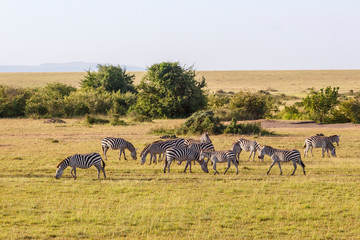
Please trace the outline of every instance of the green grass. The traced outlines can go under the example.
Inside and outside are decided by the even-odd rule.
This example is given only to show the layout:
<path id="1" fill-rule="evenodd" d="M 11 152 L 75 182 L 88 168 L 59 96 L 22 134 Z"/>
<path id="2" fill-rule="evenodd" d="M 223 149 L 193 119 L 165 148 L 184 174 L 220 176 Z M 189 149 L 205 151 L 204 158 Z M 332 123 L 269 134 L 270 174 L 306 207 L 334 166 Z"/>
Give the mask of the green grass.
<path id="1" fill-rule="evenodd" d="M 69 167 L 59 181 L 54 178 L 57 164 L 67 156 L 77 153 L 101 152 L 101 138 L 108 136 L 121 137 L 131 141 L 140 152 L 145 145 L 159 138 L 148 134 L 149 130 L 163 127 L 177 128 L 184 120 L 156 120 L 152 123 L 123 126 L 99 125 L 85 126 L 82 119 L 65 119 L 68 124 L 44 124 L 42 120 L 18 119 L 0 119 L 0 239 L 117 239 L 122 238 L 135 239 L 356 239 L 360 234 L 360 163 L 358 159 L 360 152 L 360 133 L 358 127 L 337 129 L 333 128 L 283 128 L 269 129 L 276 132 L 275 136 L 262 136 L 255 138 L 259 143 L 281 148 L 298 148 L 301 153 L 305 137 L 320 132 L 327 134 L 340 134 L 340 146 L 337 150 L 337 158 L 321 158 L 321 149 L 314 149 L 314 157 L 302 159 L 306 165 L 307 175 L 302 174 L 301 168 L 291 177 L 292 164 L 283 164 L 283 176 L 279 175 L 279 168 L 275 165 L 267 177 L 266 173 L 271 163 L 268 157 L 263 161 L 247 161 L 249 152 L 240 154 L 239 175 L 235 175 L 235 167 L 231 167 L 227 175 L 214 175 L 209 164 L 210 174 L 203 173 L 198 164 L 193 167 L 193 173 L 183 173 L 184 165 L 172 164 L 170 174 L 162 174 L 163 162 L 153 165 L 140 165 L 140 158 L 134 162 L 127 151 L 128 160 L 118 160 L 119 151 L 109 150 L 106 165 L 107 179 L 97 179 L 97 172 L 95 168 L 77 170 L 78 180 L 72 180 Z M 219 135 L 210 136 L 217 150 L 229 149 L 233 141 L 241 137 L 252 138 L 251 136 Z M 224 173 L 227 164 L 218 164 L 218 172 Z"/>

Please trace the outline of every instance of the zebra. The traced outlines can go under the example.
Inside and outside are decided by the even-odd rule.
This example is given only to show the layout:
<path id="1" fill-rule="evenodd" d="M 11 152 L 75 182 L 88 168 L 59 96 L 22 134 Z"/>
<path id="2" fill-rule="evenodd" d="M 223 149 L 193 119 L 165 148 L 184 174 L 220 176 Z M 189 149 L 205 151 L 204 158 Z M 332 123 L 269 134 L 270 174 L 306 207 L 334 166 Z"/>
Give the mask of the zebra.
<path id="1" fill-rule="evenodd" d="M 235 165 L 236 169 L 236 174 L 238 174 L 238 165 L 236 161 L 236 157 L 234 152 L 230 150 L 227 151 L 201 151 L 200 154 L 200 160 L 204 160 L 205 157 L 210 158 L 213 163 L 213 168 L 215 171 L 214 175 L 219 173 L 216 168 L 216 163 L 219 162 L 221 163 L 226 162 L 228 163 L 228 166 L 224 173 L 224 176 L 230 167 L 231 163 L 232 163 Z"/>
<path id="2" fill-rule="evenodd" d="M 106 154 L 109 148 L 114 149 L 120 149 L 119 158 L 120 161 L 121 159 L 121 155 L 123 152 L 124 158 L 126 161 L 127 159 L 125 155 L 125 149 L 128 149 L 131 153 L 131 157 L 135 160 L 137 159 L 136 152 L 136 150 L 132 143 L 129 142 L 122 138 L 119 138 L 107 137 L 103 139 L 102 140 L 102 148 L 104 155 L 105 160 L 107 160 Z"/>
<path id="3" fill-rule="evenodd" d="M 191 161 L 195 159 L 197 161 L 198 161 L 201 166 L 202 170 L 206 173 L 210 172 L 208 171 L 207 162 L 199 158 L 199 152 L 195 151 L 194 148 L 177 147 L 173 147 L 171 148 L 166 150 L 166 159 L 164 162 L 164 173 L 166 173 L 166 168 L 168 173 L 170 172 L 170 166 L 173 160 L 176 160 L 182 162 L 182 161 L 186 161 L 186 165 L 184 171 L 185 173 L 186 171 L 188 166 L 190 165 L 189 170 L 191 173 Z"/>
<path id="4" fill-rule="evenodd" d="M 202 143 L 193 143 L 186 147 L 189 148 L 199 153 L 200 153 L 201 150 L 204 150 L 215 151 L 215 149 L 212 143 L 213 142 L 206 142 Z M 178 161 L 178 165 L 180 165 L 182 162 L 183 161 Z M 194 158 L 194 166 L 196 160 Z M 208 158 L 207 162 L 207 164 L 209 160 Z"/>
<path id="5" fill-rule="evenodd" d="M 184 139 L 180 138 L 177 139 L 162 141 L 161 140 L 154 142 L 151 144 L 145 147 L 140 156 L 141 156 L 141 165 L 143 165 L 144 164 L 146 160 L 146 156 L 150 153 L 151 157 L 150 158 L 150 165 L 152 160 L 156 165 L 156 154 L 159 154 L 159 160 L 162 153 L 164 157 L 166 150 L 172 147 L 178 146 L 181 147 L 185 147 L 184 143 L 185 141 Z"/>
<path id="6" fill-rule="evenodd" d="M 84 169 L 90 168 L 93 164 L 97 169 L 98 173 L 98 179 L 100 176 L 100 171 L 101 169 L 104 175 L 104 178 L 106 178 L 105 169 L 105 163 L 101 157 L 99 153 L 90 153 L 88 154 L 77 154 L 70 156 L 66 158 L 57 165 L 57 169 L 56 173 L 55 178 L 58 179 L 62 176 L 63 172 L 68 166 L 72 167 L 71 174 L 74 179 L 77 179 L 76 172 L 76 167 L 78 167 Z M 101 164 L 102 162 L 103 166 Z"/>
<path id="7" fill-rule="evenodd" d="M 267 175 L 268 175 L 272 167 L 277 163 L 280 169 L 280 175 L 282 175 L 282 172 L 280 162 L 287 162 L 292 161 L 294 168 L 294 170 L 291 175 L 295 175 L 294 174 L 297 168 L 297 164 L 298 164 L 302 167 L 304 175 L 306 175 L 305 170 L 305 165 L 302 161 L 301 159 L 301 155 L 299 151 L 295 149 L 290 150 L 286 150 L 276 149 L 269 146 L 263 146 L 260 151 L 258 157 L 259 159 L 263 159 L 265 154 L 269 155 L 273 161 L 268 171 L 267 170 Z"/>
<path id="8" fill-rule="evenodd" d="M 336 142 L 339 147 L 339 137 L 341 137 L 337 135 L 333 135 L 329 137 L 322 136 L 320 135 L 315 135 L 317 136 L 312 136 L 305 139 L 304 148 L 305 148 L 304 153 L 304 157 L 309 155 L 308 154 L 309 149 L 310 150 L 313 157 L 313 154 L 312 149 L 315 148 L 322 148 L 322 157 L 324 157 L 325 153 L 326 150 L 328 157 L 330 157 L 329 153 L 329 149 L 330 151 L 332 156 L 336 158 L 336 153 L 335 148 L 332 142 Z"/>
<path id="9" fill-rule="evenodd" d="M 200 140 L 191 139 L 191 138 L 185 140 L 185 145 L 188 146 L 192 144 L 193 143 L 203 143 L 210 142 L 210 143 L 212 142 L 210 138 L 209 137 L 208 132 L 203 133 L 200 137 Z"/>
<path id="10" fill-rule="evenodd" d="M 234 142 L 233 144 L 231 148 L 231 149 L 235 154 L 236 155 L 238 164 L 239 164 L 239 160 L 240 154 L 242 150 L 246 151 L 250 151 L 250 155 L 248 160 L 250 160 L 252 154 L 253 156 L 253 160 L 254 162 L 255 155 L 255 151 L 259 152 L 261 148 L 260 144 L 259 144 L 255 141 L 248 140 L 243 138 L 241 138 Z"/>

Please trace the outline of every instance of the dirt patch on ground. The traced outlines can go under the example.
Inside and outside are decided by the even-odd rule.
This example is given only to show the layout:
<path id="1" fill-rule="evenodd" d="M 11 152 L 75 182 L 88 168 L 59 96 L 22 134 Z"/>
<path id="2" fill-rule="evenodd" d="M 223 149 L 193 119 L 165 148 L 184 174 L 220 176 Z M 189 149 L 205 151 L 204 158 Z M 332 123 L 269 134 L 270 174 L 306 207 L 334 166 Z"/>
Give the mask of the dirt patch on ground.
<path id="1" fill-rule="evenodd" d="M 322 124 L 316 123 L 312 121 L 304 121 L 290 120 L 286 121 L 276 120 L 270 120 L 264 119 L 266 120 L 258 120 L 253 122 L 260 122 L 262 127 L 266 129 L 269 128 L 359 128 L 360 130 L 360 124 L 347 123 L 327 124 Z"/>

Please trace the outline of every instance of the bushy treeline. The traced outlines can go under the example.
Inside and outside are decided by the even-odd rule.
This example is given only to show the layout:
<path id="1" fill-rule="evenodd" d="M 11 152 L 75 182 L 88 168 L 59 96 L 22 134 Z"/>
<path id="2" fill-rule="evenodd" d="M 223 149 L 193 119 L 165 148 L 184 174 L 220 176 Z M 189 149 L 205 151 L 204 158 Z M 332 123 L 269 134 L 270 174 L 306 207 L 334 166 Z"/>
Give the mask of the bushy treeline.
<path id="1" fill-rule="evenodd" d="M 346 95 L 340 95 L 337 88 L 328 87 L 319 91 L 312 90 L 306 98 L 290 106 L 285 106 L 283 110 L 279 111 L 281 100 L 289 100 L 289 96 L 283 95 L 272 95 L 266 91 L 253 92 L 243 91 L 236 93 L 227 93 L 221 90 L 214 94 L 208 94 L 203 90 L 206 85 L 204 76 L 199 80 L 195 79 L 196 75 L 192 67 L 183 67 L 177 62 L 164 62 L 150 66 L 138 87 L 133 84 L 134 75 L 128 73 L 119 66 L 103 65 L 98 65 L 98 71 L 87 71 L 87 75 L 80 82 L 81 88 L 77 89 L 71 86 L 59 83 L 50 83 L 40 88 L 16 88 L 0 85 L 0 118 L 25 117 L 43 118 L 52 117 L 72 117 L 99 114 L 117 116 L 127 116 L 137 121 L 150 121 L 155 118 L 186 118 L 199 111 L 206 110 L 213 111 L 213 116 L 208 114 L 201 117 L 201 112 L 195 119 L 204 119 L 205 124 L 216 119 L 220 121 L 241 120 L 252 120 L 266 118 L 299 119 L 310 119 L 320 122 L 330 123 L 339 122 L 360 122 L 360 94 L 352 92 Z M 215 133 L 221 131 L 214 125 L 211 131 Z"/>

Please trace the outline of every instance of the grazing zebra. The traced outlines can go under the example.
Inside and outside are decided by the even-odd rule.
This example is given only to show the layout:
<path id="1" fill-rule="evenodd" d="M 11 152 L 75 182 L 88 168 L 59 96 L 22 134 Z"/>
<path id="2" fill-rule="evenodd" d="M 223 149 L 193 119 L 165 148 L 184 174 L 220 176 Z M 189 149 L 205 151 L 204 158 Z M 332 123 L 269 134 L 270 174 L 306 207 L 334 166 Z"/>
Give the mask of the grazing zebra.
<path id="1" fill-rule="evenodd" d="M 166 168 L 168 173 L 170 172 L 170 166 L 172 162 L 172 161 L 176 160 L 182 162 L 182 161 L 186 161 L 186 165 L 184 171 L 185 173 L 186 171 L 188 166 L 190 165 L 189 169 L 191 173 L 191 161 L 195 159 L 197 161 L 198 161 L 201 166 L 202 170 L 206 173 L 208 173 L 207 162 L 203 160 L 199 159 L 199 152 L 195 151 L 194 149 L 182 147 L 173 147 L 167 150 L 166 151 L 166 159 L 164 162 L 164 173 L 166 173 Z"/>
<path id="2" fill-rule="evenodd" d="M 62 176 L 63 172 L 68 166 L 72 167 L 71 174 L 75 180 L 77 178 L 76 173 L 76 167 L 78 167 L 84 169 L 90 168 L 93 164 L 97 169 L 98 173 L 98 179 L 100 176 L 100 171 L 101 169 L 104 175 L 104 178 L 106 178 L 105 169 L 105 163 L 102 159 L 99 153 L 92 153 L 88 154 L 77 154 L 70 156 L 66 158 L 57 165 L 57 169 L 55 178 L 58 179 Z M 102 162 L 103 166 L 101 164 Z"/>
<path id="3" fill-rule="evenodd" d="M 119 158 L 120 161 L 121 159 L 121 154 L 123 153 L 125 161 L 126 159 L 127 161 L 125 154 L 125 149 L 127 149 L 131 152 L 131 156 L 135 161 L 137 158 L 136 154 L 136 150 L 133 145 L 133 144 L 129 142 L 122 138 L 119 138 L 107 137 L 103 139 L 102 140 L 102 148 L 104 155 L 105 160 L 107 160 L 106 154 L 109 148 L 114 149 L 120 149 Z"/>
<path id="4" fill-rule="evenodd" d="M 336 142 L 339 147 L 339 137 L 341 136 L 335 135 L 334 135 L 327 137 L 319 135 L 315 135 L 317 136 L 312 136 L 305 139 L 304 148 L 305 148 L 304 153 L 304 157 L 309 155 L 308 154 L 309 149 L 310 150 L 313 157 L 313 154 L 312 149 L 315 148 L 322 148 L 322 157 L 324 157 L 326 151 L 328 155 L 330 158 L 329 151 L 330 150 L 332 156 L 336 158 L 336 153 L 335 148 L 332 143 L 332 142 Z"/>
<path id="5" fill-rule="evenodd" d="M 219 173 L 216 168 L 216 163 L 219 162 L 221 163 L 226 162 L 228 163 L 228 166 L 224 173 L 224 176 L 230 167 L 231 163 L 232 163 L 235 165 L 236 169 L 236 174 L 238 174 L 238 165 L 236 161 L 236 157 L 234 152 L 230 150 L 228 151 L 201 151 L 200 154 L 200 160 L 204 160 L 205 157 L 210 158 L 213 163 L 213 168 L 215 171 L 214 175 Z"/>
<path id="6" fill-rule="evenodd" d="M 200 153 L 201 150 L 204 150 L 215 151 L 215 149 L 212 143 L 213 142 L 206 142 L 202 143 L 193 143 L 186 147 L 188 147 L 188 148 L 193 150 L 199 153 Z M 179 161 L 178 160 L 178 165 L 179 165 L 183 162 Z M 194 166 L 196 160 L 194 158 Z"/>
<path id="7" fill-rule="evenodd" d="M 253 162 L 254 160 L 256 151 L 259 152 L 261 147 L 256 141 L 253 141 L 242 138 L 241 138 L 234 142 L 231 149 L 235 154 L 237 158 L 237 162 L 239 163 L 239 160 L 240 154 L 242 150 L 246 151 L 250 151 L 250 155 L 248 160 L 250 160 L 252 154 L 253 156 Z"/>
<path id="8" fill-rule="evenodd" d="M 286 150 L 276 149 L 269 146 L 263 146 L 260 151 L 258 157 L 259 159 L 263 159 L 265 154 L 269 155 L 273 161 L 268 171 L 267 170 L 267 175 L 268 175 L 272 167 L 277 163 L 280 169 L 280 175 L 282 175 L 282 172 L 280 162 L 287 162 L 292 161 L 294 168 L 294 172 L 290 175 L 294 175 L 295 171 L 296 171 L 297 167 L 296 163 L 300 165 L 303 169 L 304 176 L 305 174 L 306 176 L 305 169 L 305 165 L 302 161 L 301 159 L 301 155 L 299 151 L 295 149 L 290 150 Z"/>
<path id="9" fill-rule="evenodd" d="M 150 165 L 152 160 L 156 165 L 156 154 L 159 154 L 159 160 L 162 153 L 164 157 L 166 150 L 172 147 L 179 146 L 179 147 L 183 147 L 185 146 L 184 144 L 185 140 L 181 138 L 178 139 L 162 141 L 161 140 L 154 142 L 151 144 L 145 147 L 140 156 L 141 156 L 141 162 L 142 166 L 144 164 L 146 160 L 146 156 L 149 154 L 151 155 L 150 160 Z"/>
<path id="10" fill-rule="evenodd" d="M 193 143 L 201 143 L 212 142 L 210 138 L 209 137 L 208 132 L 203 133 L 200 137 L 200 140 L 191 139 L 190 137 L 190 139 L 186 139 L 185 141 L 185 145 L 188 146 L 192 144 Z"/>

